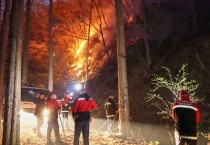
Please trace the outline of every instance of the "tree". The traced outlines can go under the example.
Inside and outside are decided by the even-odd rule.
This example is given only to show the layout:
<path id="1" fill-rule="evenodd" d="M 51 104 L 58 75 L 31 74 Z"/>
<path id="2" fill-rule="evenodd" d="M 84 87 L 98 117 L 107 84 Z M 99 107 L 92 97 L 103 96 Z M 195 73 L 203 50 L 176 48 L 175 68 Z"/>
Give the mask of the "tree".
<path id="1" fill-rule="evenodd" d="M 195 92 L 199 85 L 197 84 L 195 80 L 189 80 L 188 82 L 188 74 L 186 71 L 187 64 L 183 64 L 181 68 L 176 76 L 172 76 L 171 71 L 166 67 L 161 67 L 167 72 L 168 76 L 166 77 L 158 75 L 155 74 L 151 80 L 154 87 L 148 95 L 147 100 L 148 101 L 154 100 L 155 101 L 154 105 L 160 110 L 156 113 L 162 115 L 163 115 L 164 118 L 170 118 L 171 114 L 171 104 L 178 99 L 178 92 L 181 90 L 189 90 L 190 96 L 191 101 L 194 102 L 202 101 L 203 100 L 195 96 Z M 166 88 L 165 89 L 170 91 L 172 94 L 170 98 L 164 99 L 164 97 L 157 93 L 157 89 L 158 90 L 162 88 Z"/>
<path id="2" fill-rule="evenodd" d="M 95 4 L 99 19 L 100 22 L 99 25 L 100 30 L 99 31 L 101 35 L 102 40 L 104 47 L 105 47 L 108 60 L 108 62 L 110 58 L 108 49 L 105 41 L 102 27 L 102 18 L 100 14 L 99 9 L 96 3 L 93 4 Z M 102 16 L 103 16 L 103 15 L 102 14 Z M 105 21 L 105 20 L 104 19 L 104 21 Z"/>
<path id="3" fill-rule="evenodd" d="M 2 104 L 4 96 L 4 90 L 5 86 L 4 84 L 5 76 L 5 72 L 6 52 L 7 48 L 6 46 L 8 37 L 9 29 L 9 21 L 10 17 L 9 19 L 11 8 L 11 6 L 12 0 L 7 0 L 9 1 L 6 1 L 4 14 L 2 27 L 1 28 L 0 48 L 0 69 L 1 67 L 0 72 L 0 120 L 2 120 Z M 2 127 L 0 123 L 0 125 L 0 132 L 3 132 L 1 131 Z"/>
<path id="4" fill-rule="evenodd" d="M 149 40 L 148 33 L 149 35 L 148 26 L 148 14 L 146 5 L 145 0 L 141 0 L 142 5 L 143 21 L 143 28 L 144 36 L 144 40 L 146 51 L 147 65 L 149 69 L 151 66 L 151 57 L 150 52 L 151 48 L 150 50 Z"/>
<path id="5" fill-rule="evenodd" d="M 51 92 L 53 89 L 53 33 L 52 29 L 53 25 L 53 0 L 50 0 L 49 9 L 49 28 L 48 33 L 49 31 L 49 77 L 48 88 Z"/>
<path id="6" fill-rule="evenodd" d="M 86 70 L 85 66 L 86 50 L 88 34 L 90 3 L 90 1 L 74 0 L 71 1 L 54 1 L 53 6 L 53 55 L 54 53 L 53 62 L 53 84 L 55 85 L 61 83 L 65 84 L 72 80 L 85 81 L 85 74 Z M 49 13 L 48 4 L 43 5 L 41 2 L 35 1 L 31 7 L 31 20 L 30 31 L 29 54 L 29 70 L 28 79 L 30 79 L 30 82 L 36 84 L 41 84 L 41 86 L 47 86 L 48 78 L 48 65 L 49 55 L 46 55 L 46 50 L 47 52 L 49 47 L 48 30 L 48 19 Z M 100 24 L 99 14 L 96 9 L 96 5 L 97 5 L 102 19 L 102 8 L 104 7 L 106 10 L 111 8 L 110 2 L 103 2 L 103 7 L 98 1 L 94 1 L 95 5 L 93 3 L 90 37 L 89 41 L 90 45 L 89 50 L 88 71 L 89 79 L 96 75 L 107 59 L 108 50 L 111 57 L 113 50 L 109 49 L 105 50 L 103 44 L 108 47 L 110 46 L 107 40 L 112 38 L 108 33 L 112 32 L 113 26 L 105 26 Z M 68 8 L 73 7 L 73 10 Z M 103 36 L 100 35 L 103 31 Z M 99 25 L 101 25 L 101 29 Z M 106 43 L 103 42 L 107 41 Z"/>
<path id="7" fill-rule="evenodd" d="M 22 38 L 22 25 L 21 21 L 23 14 L 24 0 L 19 1 L 13 0 L 12 2 L 12 6 L 10 18 L 11 25 L 10 23 L 9 44 L 9 56 L 7 84 L 6 87 L 5 107 L 4 120 L 4 126 L 2 144 L 20 144 L 19 137 L 20 128 L 19 127 L 19 117 L 21 89 L 21 60 Z"/>
<path id="8" fill-rule="evenodd" d="M 115 8 L 116 18 L 117 36 L 117 53 L 118 71 L 118 85 L 119 103 L 119 124 L 118 122 L 119 129 L 119 133 L 123 135 L 124 136 L 128 136 L 129 134 L 130 129 L 129 114 L 129 108 L 128 91 L 127 78 L 126 59 L 125 39 L 124 30 L 124 26 L 122 10 L 122 0 L 115 0 Z"/>
<path id="9" fill-rule="evenodd" d="M 0 16 L 2 19 L 2 0 L 0 0 Z M 1 22 L 1 24 L 2 24 L 2 23 Z M 1 26 L 1 25 L 0 24 L 0 26 Z"/>
<path id="10" fill-rule="evenodd" d="M 12 123 L 12 144 L 20 144 L 20 118 L 19 111 L 20 113 L 21 95 L 21 76 L 22 52 L 22 46 L 23 38 L 22 40 L 23 32 L 23 21 L 20 21 L 23 19 L 24 11 L 24 0 L 19 0 L 19 7 L 18 12 L 19 10 L 18 17 L 17 35 L 17 44 L 16 42 L 17 48 L 16 56 L 15 77 L 15 94 L 13 104 L 13 110 Z"/>
<path id="11" fill-rule="evenodd" d="M 25 29 L 24 42 L 23 57 L 23 63 L 22 67 L 23 65 L 22 76 L 22 83 L 25 84 L 26 84 L 28 80 L 27 81 L 28 77 L 28 55 L 29 39 L 30 23 L 30 12 L 31 4 L 31 0 L 27 0 L 26 8 L 25 23 Z"/>
<path id="12" fill-rule="evenodd" d="M 87 86 L 87 82 L 89 77 L 87 76 L 89 76 L 88 71 L 88 64 L 89 50 L 90 36 L 91 23 L 92 15 L 92 8 L 93 0 L 91 0 L 90 3 L 90 11 L 89 18 L 88 33 L 87 43 L 86 52 L 86 80 L 85 78 L 84 88 L 88 87 Z"/>

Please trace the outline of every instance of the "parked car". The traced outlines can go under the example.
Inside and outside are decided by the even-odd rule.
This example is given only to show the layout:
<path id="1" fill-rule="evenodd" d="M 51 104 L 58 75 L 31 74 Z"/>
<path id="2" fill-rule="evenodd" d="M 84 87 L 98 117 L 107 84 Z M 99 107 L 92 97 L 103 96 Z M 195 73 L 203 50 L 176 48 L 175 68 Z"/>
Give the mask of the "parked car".
<path id="1" fill-rule="evenodd" d="M 39 93 L 44 93 L 45 97 L 48 97 L 49 93 L 49 90 L 44 88 L 30 87 L 26 86 L 22 86 L 21 89 L 21 109 L 24 111 L 29 112 L 33 112 L 35 108 L 35 104 L 33 102 L 35 96 Z"/>

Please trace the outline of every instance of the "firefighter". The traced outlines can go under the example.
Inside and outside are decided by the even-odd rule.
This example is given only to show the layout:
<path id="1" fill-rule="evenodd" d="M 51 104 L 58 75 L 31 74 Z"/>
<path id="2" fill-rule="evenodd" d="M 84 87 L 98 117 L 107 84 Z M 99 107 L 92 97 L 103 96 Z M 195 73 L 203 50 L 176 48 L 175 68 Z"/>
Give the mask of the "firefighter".
<path id="1" fill-rule="evenodd" d="M 181 90 L 183 91 L 179 91 L 179 96 L 178 101 L 174 102 L 172 106 L 172 117 L 175 122 L 175 131 L 176 145 L 185 145 L 185 143 L 188 145 L 197 145 L 197 132 L 196 130 L 197 126 L 196 126 L 200 121 L 200 113 L 199 109 L 196 104 L 191 102 L 189 98 L 189 94 L 188 90 Z"/>
<path id="2" fill-rule="evenodd" d="M 69 92 L 66 92 L 64 95 L 62 102 L 62 112 L 64 124 L 64 129 L 69 131 L 70 130 L 69 119 L 68 121 L 69 116 L 69 112 L 71 109 L 73 103 L 72 96 L 70 96 Z"/>
<path id="3" fill-rule="evenodd" d="M 117 111 L 118 109 L 117 104 L 114 100 L 114 98 L 112 94 L 108 94 L 107 96 L 107 100 L 105 102 L 104 106 L 106 114 L 106 116 L 108 123 L 108 133 L 111 133 L 111 129 L 112 131 L 111 127 L 115 117 L 117 115 Z"/>
<path id="4" fill-rule="evenodd" d="M 34 133 L 38 133 L 37 134 L 38 137 L 42 137 L 42 135 L 40 129 L 44 122 L 44 118 L 45 102 L 45 97 L 43 93 L 41 93 L 37 94 L 34 98 L 33 103 L 35 104 L 35 108 L 34 115 L 36 116 L 37 122 L 37 127 L 33 128 Z"/>
<path id="5" fill-rule="evenodd" d="M 89 123 L 91 122 L 90 111 L 97 108 L 97 106 L 94 100 L 85 92 L 79 95 L 79 96 L 75 101 L 72 107 L 72 115 L 75 122 L 74 140 L 74 145 L 79 145 L 79 138 L 82 131 L 83 137 L 83 144 L 85 145 L 89 145 Z"/>
<path id="6" fill-rule="evenodd" d="M 56 100 L 56 94 L 54 92 L 50 92 L 50 94 L 46 102 L 46 108 L 48 111 L 48 120 L 47 137 L 47 144 L 53 144 L 53 143 L 51 139 L 51 134 L 53 128 L 55 135 L 55 144 L 64 144 L 60 139 L 59 129 L 58 120 L 58 114 L 60 106 L 59 105 L 57 101 Z"/>

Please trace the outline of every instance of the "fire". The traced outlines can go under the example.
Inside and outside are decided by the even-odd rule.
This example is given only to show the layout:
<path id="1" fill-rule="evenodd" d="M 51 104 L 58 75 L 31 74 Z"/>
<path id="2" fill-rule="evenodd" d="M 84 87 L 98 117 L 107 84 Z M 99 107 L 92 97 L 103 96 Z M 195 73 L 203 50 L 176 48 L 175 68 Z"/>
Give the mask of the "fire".
<path id="1" fill-rule="evenodd" d="M 78 55 L 79 55 L 86 43 L 86 41 L 83 41 L 80 45 L 76 53 L 75 59 Z"/>
<path id="2" fill-rule="evenodd" d="M 133 15 L 129 16 L 128 21 L 129 25 L 133 20 L 133 16 L 131 16 Z"/>
<path id="3" fill-rule="evenodd" d="M 77 76 L 80 76 L 82 73 L 80 70 L 77 74 Z"/>
<path id="4" fill-rule="evenodd" d="M 86 57 L 86 50 L 85 50 L 87 46 L 87 40 L 83 40 L 83 42 L 82 40 L 79 46 L 76 50 L 76 53 L 74 59 L 74 63 L 75 64 L 71 65 L 72 70 L 77 71 L 76 76 L 79 76 L 83 74 L 82 72 L 86 71 L 84 70 L 86 63 L 85 63 L 87 55 Z M 91 29 L 90 32 L 90 40 L 92 36 L 95 36 L 93 35 L 97 32 L 93 29 Z M 88 56 L 88 60 L 93 60 L 95 59 L 90 56 Z M 94 52 L 91 50 L 89 50 L 90 55 L 92 53 Z"/>

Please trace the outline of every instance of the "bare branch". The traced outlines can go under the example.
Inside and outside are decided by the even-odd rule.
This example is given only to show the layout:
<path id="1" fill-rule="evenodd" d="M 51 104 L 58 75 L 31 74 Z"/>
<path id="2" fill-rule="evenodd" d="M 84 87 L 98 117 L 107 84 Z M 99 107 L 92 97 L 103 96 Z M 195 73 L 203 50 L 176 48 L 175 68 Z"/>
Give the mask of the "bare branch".
<path id="1" fill-rule="evenodd" d="M 208 70 L 206 69 L 204 65 L 200 59 L 198 55 L 198 53 L 196 53 L 196 58 L 201 65 L 205 72 L 209 74 Z"/>
<path id="2" fill-rule="evenodd" d="M 109 56 L 108 49 L 106 45 L 106 44 L 103 33 L 102 26 L 102 22 L 101 18 L 98 7 L 96 4 L 97 3 L 94 3 L 96 7 L 97 12 L 99 17 L 100 22 L 99 27 L 100 25 L 100 31 L 103 43 L 106 50 L 106 53 L 109 61 L 110 56 L 109 58 Z"/>

